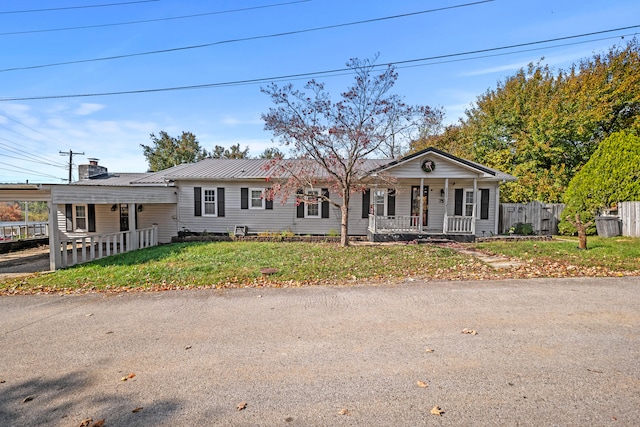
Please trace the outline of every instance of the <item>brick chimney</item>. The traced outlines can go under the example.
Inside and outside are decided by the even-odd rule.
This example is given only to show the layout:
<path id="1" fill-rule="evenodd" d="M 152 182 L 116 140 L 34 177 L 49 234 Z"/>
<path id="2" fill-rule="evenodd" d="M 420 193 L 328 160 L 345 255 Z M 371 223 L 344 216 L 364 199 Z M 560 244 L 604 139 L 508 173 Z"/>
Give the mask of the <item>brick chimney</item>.
<path id="1" fill-rule="evenodd" d="M 91 179 L 102 176 L 107 174 L 108 172 L 107 168 L 103 166 L 99 166 L 98 163 L 99 159 L 95 158 L 89 158 L 89 164 L 78 165 L 78 174 L 80 180 L 84 180 Z"/>

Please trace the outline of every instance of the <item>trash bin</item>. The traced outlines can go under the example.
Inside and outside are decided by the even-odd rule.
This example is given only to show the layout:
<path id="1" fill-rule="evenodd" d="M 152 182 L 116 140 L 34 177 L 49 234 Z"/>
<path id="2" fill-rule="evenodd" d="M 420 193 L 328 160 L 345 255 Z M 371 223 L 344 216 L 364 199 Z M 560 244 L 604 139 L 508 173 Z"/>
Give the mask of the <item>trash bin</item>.
<path id="1" fill-rule="evenodd" d="M 598 236 L 605 237 L 613 237 L 621 235 L 621 222 L 617 216 L 600 216 L 595 218 L 597 232 Z"/>

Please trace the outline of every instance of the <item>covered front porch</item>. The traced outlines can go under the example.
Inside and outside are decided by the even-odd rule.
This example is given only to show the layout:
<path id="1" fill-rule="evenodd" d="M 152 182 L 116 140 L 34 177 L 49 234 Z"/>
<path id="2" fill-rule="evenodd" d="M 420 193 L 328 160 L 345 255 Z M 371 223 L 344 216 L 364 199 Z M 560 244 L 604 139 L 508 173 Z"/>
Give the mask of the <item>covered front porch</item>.
<path id="1" fill-rule="evenodd" d="M 422 239 L 443 239 L 464 242 L 475 241 L 476 231 L 478 183 L 476 179 L 451 181 L 447 178 L 439 180 L 420 178 L 420 180 L 409 180 L 400 183 L 397 189 L 372 189 L 372 201 L 368 218 L 367 236 L 371 242 L 399 241 L 408 241 Z"/>

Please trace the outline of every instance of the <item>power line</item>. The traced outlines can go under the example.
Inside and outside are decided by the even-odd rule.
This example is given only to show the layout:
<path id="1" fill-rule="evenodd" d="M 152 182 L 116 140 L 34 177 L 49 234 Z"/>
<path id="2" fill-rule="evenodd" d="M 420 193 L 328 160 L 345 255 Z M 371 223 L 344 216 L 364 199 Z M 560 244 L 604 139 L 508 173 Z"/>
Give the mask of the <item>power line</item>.
<path id="1" fill-rule="evenodd" d="M 21 156 L 20 158 L 12 157 L 21 160 L 40 164 L 62 168 L 66 168 L 66 163 L 64 164 L 57 162 L 52 162 L 45 158 L 35 155 L 21 152 L 17 150 L 13 147 L 6 144 L 0 142 L 0 146 L 5 148 L 1 148 L 7 151 Z M 13 142 L 1 136 L 0 139 L 4 140 L 8 142 Z M 11 157 L 5 154 L 4 157 Z"/>
<path id="2" fill-rule="evenodd" d="M 255 84 L 320 76 L 335 75 L 352 72 L 350 68 L 337 69 L 260 78 L 214 83 L 172 87 L 109 92 L 78 94 L 38 96 L 28 97 L 0 98 L 0 102 L 71 98 L 123 95 L 134 94 L 203 89 L 232 86 Z M 556 38 L 484 49 L 406 60 L 388 62 L 384 64 L 374 66 L 373 68 L 379 68 L 391 65 L 402 65 L 450 58 L 459 58 L 463 56 L 497 51 L 572 39 L 593 35 L 609 33 L 626 29 L 640 28 L 640 25 L 632 26 Z M 542 48 L 536 50 L 549 49 L 565 45 L 581 43 L 577 42 Z M 462 58 L 457 60 L 441 61 L 437 63 L 460 61 L 466 59 Z M 533 50 L 531 48 L 519 51 L 504 54 L 510 54 Z M 477 58 L 488 57 L 497 55 L 486 55 Z M 603 39 L 583 41 L 585 43 Z M 401 68 L 410 67 L 409 64 Z"/>
<path id="3" fill-rule="evenodd" d="M 14 172 L 23 173 L 20 171 L 25 171 L 35 175 L 63 180 L 65 179 L 53 175 L 47 174 L 29 169 L 20 167 L 2 162 L 0 162 L 0 164 L 7 166 L 14 169 L 9 169 L 6 167 L 0 167 L 0 169 L 5 170 L 12 172 Z"/>
<path id="4" fill-rule="evenodd" d="M 210 47 L 218 45 L 265 39 L 281 37 L 305 33 L 320 31 L 351 26 L 396 19 L 447 10 L 471 6 L 496 1 L 494 0 L 483 0 L 474 2 L 444 7 L 414 12 L 346 23 L 318 27 L 279 33 L 226 40 L 209 43 L 173 48 L 104 57 L 37 65 L 0 69 L 0 72 L 17 71 L 21 70 L 45 68 L 65 65 L 121 59 L 133 57 L 144 56 Z"/>
<path id="5" fill-rule="evenodd" d="M 73 6 L 53 8 L 37 9 L 22 10 L 12 11 L 0 11 L 0 14 L 14 14 L 29 13 L 44 12 L 66 10 L 77 9 L 94 8 L 116 6 L 143 3 L 156 2 L 161 0 L 140 0 L 136 1 L 132 1 L 116 3 L 99 4 L 95 5 Z"/>
<path id="6" fill-rule="evenodd" d="M 153 19 L 122 22 L 71 27 L 58 28 L 34 30 L 17 31 L 0 33 L 0 36 L 38 33 L 77 30 L 98 28 L 129 25 L 146 23 L 167 21 L 172 20 L 187 19 L 206 16 L 232 13 L 255 10 L 308 2 L 313 0 L 297 0 L 294 1 L 242 8 L 186 15 Z"/>

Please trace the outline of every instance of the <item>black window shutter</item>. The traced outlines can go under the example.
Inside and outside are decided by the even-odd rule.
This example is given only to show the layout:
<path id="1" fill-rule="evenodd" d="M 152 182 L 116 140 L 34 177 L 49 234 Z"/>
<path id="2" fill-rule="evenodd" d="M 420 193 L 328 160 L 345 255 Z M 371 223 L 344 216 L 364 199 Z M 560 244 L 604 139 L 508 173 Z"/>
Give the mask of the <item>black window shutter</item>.
<path id="1" fill-rule="evenodd" d="M 459 216 L 461 216 L 463 211 L 463 189 L 455 189 L 455 202 L 454 215 Z"/>
<path id="2" fill-rule="evenodd" d="M 370 189 L 368 189 L 363 192 L 362 199 L 362 218 L 368 218 L 369 214 L 370 204 Z"/>
<path id="3" fill-rule="evenodd" d="M 272 189 L 271 188 L 267 188 L 265 192 L 265 199 L 266 197 L 265 204 L 265 209 L 272 210 L 273 208 L 273 200 L 271 192 Z"/>
<path id="4" fill-rule="evenodd" d="M 73 231 L 73 208 L 72 204 L 65 204 L 65 208 L 66 226 L 66 231 Z"/>
<path id="5" fill-rule="evenodd" d="M 95 232 L 96 230 L 96 223 L 95 208 L 95 204 L 89 204 L 88 207 L 88 231 L 91 232 Z"/>
<path id="6" fill-rule="evenodd" d="M 388 189 L 387 196 L 387 215 L 390 216 L 395 216 L 395 189 Z"/>
<path id="7" fill-rule="evenodd" d="M 297 194 L 297 203 L 299 203 L 297 207 L 297 212 L 296 217 L 299 218 L 304 218 L 304 211 L 305 207 L 304 206 L 304 202 L 301 201 L 303 193 L 303 189 L 298 189 Z"/>
<path id="8" fill-rule="evenodd" d="M 223 188 L 217 188 L 217 216 L 220 217 L 224 217 L 225 215 L 225 189 Z"/>
<path id="9" fill-rule="evenodd" d="M 249 207 L 249 202 L 248 198 L 249 198 L 248 194 L 249 190 L 248 188 L 241 188 L 241 209 L 248 209 Z"/>
<path id="10" fill-rule="evenodd" d="M 325 200 L 323 202 L 322 200 L 321 211 L 321 217 L 324 218 L 329 218 L 329 202 Z M 329 192 L 328 188 L 321 188 L 321 193 L 323 197 L 329 198 Z"/>
<path id="11" fill-rule="evenodd" d="M 488 189 L 480 189 L 481 195 L 481 206 L 480 219 L 489 219 L 489 200 L 490 190 Z"/>
<path id="12" fill-rule="evenodd" d="M 202 194 L 201 187 L 194 187 L 194 216 L 202 216 L 202 199 L 201 201 Z"/>

